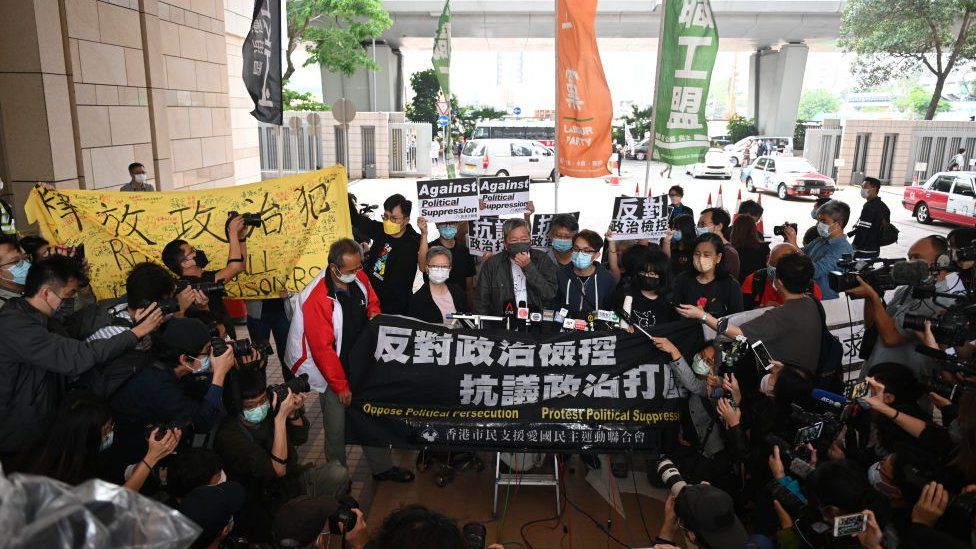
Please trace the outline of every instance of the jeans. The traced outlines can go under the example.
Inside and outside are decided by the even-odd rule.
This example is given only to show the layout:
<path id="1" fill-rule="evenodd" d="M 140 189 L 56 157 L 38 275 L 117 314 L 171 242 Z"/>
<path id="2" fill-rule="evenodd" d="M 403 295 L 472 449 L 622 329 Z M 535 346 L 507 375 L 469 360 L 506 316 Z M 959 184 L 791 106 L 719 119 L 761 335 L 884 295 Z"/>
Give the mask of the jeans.
<path id="1" fill-rule="evenodd" d="M 334 497 L 344 494 L 348 487 L 350 481 L 348 473 L 345 467 L 336 462 L 330 461 L 323 464 L 314 466 L 302 472 L 301 477 L 304 487 L 304 495 L 315 497 L 323 496 Z"/>
<path id="2" fill-rule="evenodd" d="M 340 402 L 337 394 L 332 389 L 328 389 L 323 393 L 319 393 L 319 400 L 322 411 L 325 434 L 325 450 L 329 462 L 340 464 L 346 468 L 345 435 L 345 421 L 346 407 Z M 377 474 L 387 471 L 393 467 L 390 449 L 386 447 L 363 447 L 363 452 L 373 474 Z"/>
<path id="3" fill-rule="evenodd" d="M 283 361 L 290 323 L 280 299 L 276 300 L 263 300 L 260 318 L 255 318 L 250 315 L 247 316 L 247 329 L 252 342 L 257 345 L 269 343 L 273 335 L 276 352 L 282 367 L 283 378 L 286 382 L 294 377 L 289 368 Z"/>

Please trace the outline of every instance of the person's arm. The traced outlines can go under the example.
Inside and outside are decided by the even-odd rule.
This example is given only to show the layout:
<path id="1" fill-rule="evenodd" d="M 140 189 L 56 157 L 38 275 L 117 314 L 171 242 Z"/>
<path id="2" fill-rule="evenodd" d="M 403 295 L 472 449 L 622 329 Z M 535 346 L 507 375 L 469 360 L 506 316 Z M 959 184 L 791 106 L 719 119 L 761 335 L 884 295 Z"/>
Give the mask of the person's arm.
<path id="1" fill-rule="evenodd" d="M 607 244 L 608 256 L 609 270 L 616 282 L 620 281 L 622 274 L 618 259 L 618 255 L 616 242 L 612 238 L 612 231 L 609 227 L 604 236 Z"/>
<path id="2" fill-rule="evenodd" d="M 155 428 L 150 434 L 147 442 L 148 450 L 144 458 L 136 464 L 130 477 L 124 482 L 123 487 L 138 493 L 150 475 L 153 468 L 165 457 L 173 453 L 179 443 L 182 433 L 180 429 L 168 430 L 160 440 L 155 440 L 159 428 Z"/>
<path id="3" fill-rule="evenodd" d="M 234 475 L 247 476 L 265 482 L 280 478 L 277 470 L 273 465 L 268 449 L 261 446 L 242 429 L 239 419 L 233 418 L 223 423 L 217 433 L 215 444 L 215 449 L 220 457 L 226 471 Z"/>
<path id="4" fill-rule="evenodd" d="M 215 281 L 226 281 L 231 280 L 244 271 L 246 266 L 246 247 L 243 241 L 246 230 L 243 220 L 243 216 L 239 215 L 229 222 L 228 229 L 228 241 L 229 247 L 227 261 L 226 265 L 215 274 Z"/>
<path id="5" fill-rule="evenodd" d="M 858 276 L 859 285 L 846 292 L 851 296 L 864 299 L 864 312 L 865 328 L 875 327 L 883 345 L 887 347 L 894 347 L 906 344 L 910 341 L 899 331 L 895 320 L 889 315 L 879 294 Z M 897 300 L 901 294 L 897 294 L 895 298 Z"/>
<path id="6" fill-rule="evenodd" d="M 546 306 L 552 302 L 556 295 L 556 285 L 557 271 L 554 263 L 545 258 L 537 264 L 531 260 L 522 268 L 528 288 L 532 290 L 538 298 L 540 305 Z"/>
<path id="7" fill-rule="evenodd" d="M 417 264 L 420 271 L 425 274 L 427 273 L 427 269 L 426 256 L 429 248 L 428 239 L 428 225 L 427 220 L 423 217 L 417 217 L 417 224 L 420 231 L 420 238 L 418 247 Z"/>
<path id="8" fill-rule="evenodd" d="M 301 405 L 303 397 L 295 394 L 289 389 L 286 397 L 279 407 L 274 419 L 273 429 L 274 433 L 270 458 L 272 466 L 276 475 L 281 478 L 287 474 L 287 460 L 289 456 L 288 439 L 288 419 Z M 272 394 L 272 410 L 277 404 L 277 394 Z"/>
<path id="9" fill-rule="evenodd" d="M 890 420 L 915 438 L 919 438 L 926 429 L 929 424 L 922 420 L 901 412 L 893 408 L 884 402 L 883 398 L 884 394 L 884 385 L 869 376 L 865 378 L 870 388 L 869 394 L 862 398 L 872 409 Z"/>
<path id="10" fill-rule="evenodd" d="M 328 389 L 340 396 L 340 400 L 351 402 L 351 394 L 345 373 L 334 348 L 335 338 L 332 322 L 332 309 L 324 295 L 321 299 L 307 299 L 303 305 L 303 315 L 305 330 L 305 335 L 314 361 L 322 371 L 329 385 Z"/>
<path id="11" fill-rule="evenodd" d="M 700 308 L 692 305 L 682 304 L 677 310 L 678 314 L 683 317 L 689 319 L 698 320 L 713 330 L 717 332 L 718 319 Z M 743 334 L 741 328 L 729 322 L 724 333 L 725 337 L 733 338 Z"/>
<path id="12" fill-rule="evenodd" d="M 360 213 L 356 207 L 356 204 L 350 201 L 350 205 L 349 209 L 351 221 L 353 228 L 372 240 L 376 239 L 383 232 L 382 222 L 373 220 Z"/>
<path id="13" fill-rule="evenodd" d="M 657 349 L 669 355 L 670 361 L 669 366 L 677 377 L 680 385 L 690 392 L 704 396 L 707 396 L 707 387 L 705 383 L 695 375 L 681 354 L 679 349 L 668 339 L 663 337 L 656 337 L 652 336 L 651 341 Z"/>

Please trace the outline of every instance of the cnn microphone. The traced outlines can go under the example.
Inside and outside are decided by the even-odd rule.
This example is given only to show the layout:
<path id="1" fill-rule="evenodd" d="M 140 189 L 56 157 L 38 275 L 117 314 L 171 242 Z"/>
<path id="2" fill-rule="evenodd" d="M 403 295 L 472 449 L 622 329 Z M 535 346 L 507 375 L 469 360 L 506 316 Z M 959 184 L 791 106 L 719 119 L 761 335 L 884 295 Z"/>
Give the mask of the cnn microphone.
<path id="1" fill-rule="evenodd" d="M 505 302 L 503 312 L 503 316 L 505 319 L 505 324 L 506 330 L 512 330 L 511 322 L 516 314 L 515 308 L 515 304 L 513 300 L 509 300 Z"/>
<path id="2" fill-rule="evenodd" d="M 928 264 L 923 261 L 917 260 L 899 262 L 892 265 L 891 272 L 891 277 L 894 283 L 901 285 L 919 285 L 925 283 L 930 277 L 930 270 Z"/>
<path id="3" fill-rule="evenodd" d="M 834 408 L 842 408 L 851 402 L 850 400 L 843 396 L 817 388 L 819 389 L 813 389 L 811 396 L 815 399 Z"/>

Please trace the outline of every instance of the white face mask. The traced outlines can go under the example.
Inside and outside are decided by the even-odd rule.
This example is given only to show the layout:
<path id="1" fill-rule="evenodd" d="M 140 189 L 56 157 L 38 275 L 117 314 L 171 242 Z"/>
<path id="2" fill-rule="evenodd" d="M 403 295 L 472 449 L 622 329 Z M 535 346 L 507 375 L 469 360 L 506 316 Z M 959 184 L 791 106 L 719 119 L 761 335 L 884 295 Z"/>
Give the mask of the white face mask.
<path id="1" fill-rule="evenodd" d="M 451 268 L 447 267 L 430 267 L 428 270 L 428 276 L 431 282 L 435 284 L 442 284 L 447 281 L 450 275 Z"/>
<path id="2" fill-rule="evenodd" d="M 144 184 L 146 181 L 146 174 L 135 174 L 134 177 L 135 182 L 140 184 Z"/>
<path id="3" fill-rule="evenodd" d="M 699 355 L 695 355 L 693 359 L 691 367 L 693 371 L 696 375 L 703 376 L 708 375 L 711 371 L 709 364 Z"/>
<path id="4" fill-rule="evenodd" d="M 220 477 L 217 483 L 217 484 L 221 484 L 227 482 L 227 478 L 226 474 L 224 470 L 220 470 Z"/>
<path id="5" fill-rule="evenodd" d="M 772 378 L 772 374 L 770 373 L 763 376 L 760 383 L 760 391 L 764 394 L 769 397 L 773 397 L 774 384 Z"/>

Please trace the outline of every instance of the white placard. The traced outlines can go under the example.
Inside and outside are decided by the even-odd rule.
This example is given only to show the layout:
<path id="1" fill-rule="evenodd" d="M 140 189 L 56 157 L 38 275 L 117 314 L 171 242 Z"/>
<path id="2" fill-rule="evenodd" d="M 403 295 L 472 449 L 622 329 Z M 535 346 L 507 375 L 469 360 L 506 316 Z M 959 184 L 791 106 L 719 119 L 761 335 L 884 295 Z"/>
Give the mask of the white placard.
<path id="1" fill-rule="evenodd" d="M 417 181 L 417 186 L 419 209 L 419 216 L 426 218 L 428 222 L 471 221 L 477 219 L 479 209 L 477 180 L 473 178 L 455 178 L 457 179 Z"/>
<path id="2" fill-rule="evenodd" d="M 517 177 L 500 177 L 480 178 L 479 183 L 479 193 L 483 208 L 480 213 L 483 216 L 494 216 L 510 214 L 520 214 L 525 212 L 530 198 L 530 182 L 528 176 L 519 176 Z"/>

